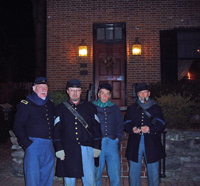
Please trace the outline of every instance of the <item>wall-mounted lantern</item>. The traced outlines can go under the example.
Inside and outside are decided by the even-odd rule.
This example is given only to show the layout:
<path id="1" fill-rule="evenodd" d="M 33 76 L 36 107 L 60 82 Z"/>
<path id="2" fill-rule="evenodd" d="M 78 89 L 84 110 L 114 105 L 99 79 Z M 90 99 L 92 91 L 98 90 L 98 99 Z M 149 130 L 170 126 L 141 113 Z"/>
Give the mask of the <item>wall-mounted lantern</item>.
<path id="1" fill-rule="evenodd" d="M 141 44 L 138 39 L 140 38 L 135 38 L 135 41 L 132 47 L 132 54 L 135 55 L 141 55 Z"/>
<path id="2" fill-rule="evenodd" d="M 85 43 L 83 42 L 86 40 L 82 39 L 82 42 L 79 46 L 79 56 L 87 56 L 87 47 Z"/>

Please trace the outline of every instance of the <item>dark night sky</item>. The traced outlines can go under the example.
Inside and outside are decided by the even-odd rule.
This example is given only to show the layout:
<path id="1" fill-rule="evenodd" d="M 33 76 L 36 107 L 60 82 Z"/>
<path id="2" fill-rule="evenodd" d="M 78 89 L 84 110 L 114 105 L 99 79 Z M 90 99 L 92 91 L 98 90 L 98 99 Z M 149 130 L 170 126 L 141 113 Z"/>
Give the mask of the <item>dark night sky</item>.
<path id="1" fill-rule="evenodd" d="M 0 0 L 0 82 L 10 81 L 14 82 L 18 81 L 30 81 L 33 79 L 35 71 L 35 65 L 34 67 L 35 58 L 34 33 L 34 29 L 32 11 L 32 5 L 31 0 Z"/>

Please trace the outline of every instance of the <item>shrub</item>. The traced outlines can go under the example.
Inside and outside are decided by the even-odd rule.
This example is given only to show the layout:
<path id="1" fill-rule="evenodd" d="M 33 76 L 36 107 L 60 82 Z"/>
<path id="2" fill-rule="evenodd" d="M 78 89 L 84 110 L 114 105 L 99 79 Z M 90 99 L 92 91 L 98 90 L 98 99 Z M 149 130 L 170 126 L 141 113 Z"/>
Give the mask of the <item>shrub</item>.
<path id="1" fill-rule="evenodd" d="M 168 128 L 193 128 L 200 127 L 199 123 L 196 123 L 199 125 L 190 124 L 190 122 L 191 116 L 195 115 L 199 115 L 200 111 L 200 92 L 200 85 L 199 81 L 184 81 L 180 80 L 177 84 L 162 84 L 158 82 L 159 83 L 151 83 L 149 84 L 149 88 L 151 92 L 151 98 L 155 100 L 156 100 L 163 110 L 164 118 Z"/>
<path id="2" fill-rule="evenodd" d="M 165 121 L 168 128 L 191 128 L 192 126 L 189 122 L 190 116 L 195 113 L 199 113 L 199 102 L 197 99 L 191 100 L 192 96 L 193 95 L 189 95 L 185 96 L 186 94 L 184 93 L 183 92 L 183 96 L 179 93 L 168 93 L 170 94 L 160 96 L 155 98 L 157 102 L 161 107 L 163 112 L 164 118 Z"/>
<path id="3" fill-rule="evenodd" d="M 55 105 L 56 106 L 63 102 L 68 100 L 68 93 L 67 95 L 66 90 L 61 90 L 59 91 L 49 91 L 50 98 L 52 99 Z"/>
<path id="4" fill-rule="evenodd" d="M 154 100 L 157 97 L 162 97 L 160 96 L 171 94 L 175 94 L 173 93 L 179 94 L 182 96 L 187 97 L 191 96 L 191 100 L 194 100 L 199 97 L 200 89 L 200 82 L 198 81 L 190 81 L 192 82 L 186 81 L 180 81 L 176 84 L 161 84 L 160 82 L 156 83 L 151 83 L 149 84 L 149 88 L 151 92 L 151 96 Z"/>

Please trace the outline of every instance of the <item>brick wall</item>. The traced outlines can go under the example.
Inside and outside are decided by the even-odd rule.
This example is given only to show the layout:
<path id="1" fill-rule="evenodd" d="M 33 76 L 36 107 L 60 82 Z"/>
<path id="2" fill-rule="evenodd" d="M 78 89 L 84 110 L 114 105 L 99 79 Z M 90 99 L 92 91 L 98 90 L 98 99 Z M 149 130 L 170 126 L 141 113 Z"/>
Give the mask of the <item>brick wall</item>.
<path id="1" fill-rule="evenodd" d="M 89 83 L 93 83 L 93 23 L 102 23 L 125 22 L 127 31 L 127 95 L 128 105 L 132 104 L 132 84 L 143 81 L 150 82 L 155 82 L 160 81 L 161 77 L 160 66 L 160 50 L 159 31 L 162 30 L 178 28 L 188 28 L 200 26 L 200 13 L 199 15 L 200 4 L 200 0 L 190 0 L 186 1 L 180 0 L 167 0 L 169 1 L 156 0 L 152 1 L 148 0 L 135 1 L 129 0 L 109 0 L 105 1 L 101 0 L 72 0 L 68 1 L 64 0 L 47 0 L 47 74 L 50 84 L 50 89 L 55 90 L 64 89 L 67 81 L 71 78 L 79 78 L 83 83 L 84 92 L 83 96 L 85 97 L 86 90 L 88 89 Z M 132 44 L 134 43 L 136 37 L 138 37 L 142 45 L 142 56 L 134 56 L 130 54 Z M 88 47 L 88 57 L 82 58 L 78 58 L 78 46 L 81 42 L 81 39 L 86 39 L 85 41 Z M 80 63 L 84 63 L 88 63 L 88 76 L 80 76 Z M 138 26 L 138 31 L 135 27 Z"/>
<path id="2" fill-rule="evenodd" d="M 162 0 L 134 0 L 75 0 L 47 0 L 47 75 L 50 86 L 50 90 L 56 90 L 65 89 L 66 83 L 70 78 L 77 78 L 81 80 L 83 84 L 83 96 L 85 99 L 86 92 L 89 88 L 89 84 L 93 82 L 93 23 L 102 23 L 125 22 L 126 24 L 127 61 L 127 101 L 128 105 L 132 104 L 132 84 L 143 81 L 150 82 L 156 82 L 161 80 L 160 51 L 159 31 L 177 28 L 191 28 L 200 27 L 200 16 L 199 12 L 200 8 L 200 0 L 170 0 L 166 1 Z M 132 44 L 134 43 L 136 37 L 138 37 L 142 45 L 142 56 L 134 56 L 130 53 Z M 83 38 L 88 47 L 88 56 L 83 58 L 78 57 L 78 47 L 81 42 Z M 123 139 L 122 146 L 122 175 L 127 176 L 128 169 L 126 160 L 124 158 L 124 153 L 126 138 Z M 80 76 L 80 70 L 84 69 L 80 67 L 80 63 L 87 63 L 88 67 L 84 70 L 88 70 L 88 76 Z"/>

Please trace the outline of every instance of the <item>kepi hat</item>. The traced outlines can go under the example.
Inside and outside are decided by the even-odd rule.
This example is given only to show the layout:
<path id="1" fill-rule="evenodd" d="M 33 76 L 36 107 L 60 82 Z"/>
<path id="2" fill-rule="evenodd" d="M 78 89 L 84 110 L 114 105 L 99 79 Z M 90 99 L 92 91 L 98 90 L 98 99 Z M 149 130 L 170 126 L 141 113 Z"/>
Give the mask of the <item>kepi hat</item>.
<path id="1" fill-rule="evenodd" d="M 68 89 L 70 87 L 74 87 L 81 88 L 82 86 L 80 80 L 76 79 L 72 79 L 68 81 L 67 84 L 66 88 Z"/>
<path id="2" fill-rule="evenodd" d="M 108 83 L 104 83 L 100 84 L 98 88 L 98 93 L 101 89 L 105 88 L 104 89 L 110 90 L 108 91 L 112 92 L 112 86 Z"/>
<path id="3" fill-rule="evenodd" d="M 39 84 L 48 84 L 47 79 L 48 78 L 42 77 L 37 77 L 34 82 L 34 85 Z"/>
<path id="4" fill-rule="evenodd" d="M 144 90 L 148 90 L 148 85 L 144 82 L 139 84 L 136 86 L 136 91 L 137 93 Z"/>

